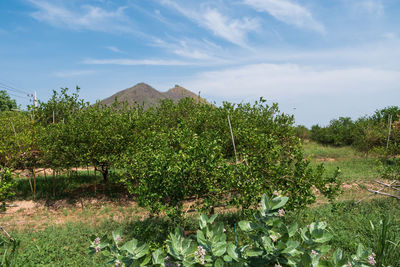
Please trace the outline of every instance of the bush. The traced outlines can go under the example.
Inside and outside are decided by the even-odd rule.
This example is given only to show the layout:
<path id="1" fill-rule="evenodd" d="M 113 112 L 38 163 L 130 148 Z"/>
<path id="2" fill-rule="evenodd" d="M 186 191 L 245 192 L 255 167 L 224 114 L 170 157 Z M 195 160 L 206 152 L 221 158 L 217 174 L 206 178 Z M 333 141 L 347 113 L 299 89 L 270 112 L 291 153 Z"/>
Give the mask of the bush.
<path id="1" fill-rule="evenodd" d="M 260 205 L 260 209 L 252 221 L 243 221 L 239 222 L 240 229 L 248 234 L 251 242 L 240 247 L 228 240 L 222 223 L 214 223 L 216 215 L 209 217 L 201 215 L 199 219 L 199 228 L 194 236 L 185 236 L 182 228 L 177 227 L 174 233 L 170 233 L 169 238 L 166 242 L 166 247 L 157 249 L 152 251 L 146 243 L 141 243 L 135 239 L 128 241 L 124 240 L 120 231 L 115 231 L 111 240 L 106 237 L 101 238 L 93 236 L 89 254 L 102 253 L 109 259 L 107 263 L 117 266 L 239 266 L 355 266 L 372 266 L 376 264 L 375 254 L 359 245 L 356 254 L 348 257 L 343 254 L 342 250 L 338 249 L 332 253 L 330 246 L 325 244 L 333 237 L 327 229 L 326 222 L 315 222 L 299 230 L 297 224 L 287 225 L 283 223 L 282 218 L 285 213 L 283 206 L 289 201 L 287 197 L 274 196 L 270 198 L 263 195 Z"/>
<path id="2" fill-rule="evenodd" d="M 278 189 L 291 197 L 290 208 L 302 207 L 315 201 L 315 197 L 312 189 L 313 185 L 328 197 L 333 198 L 338 191 L 337 186 L 339 182 L 336 175 L 328 178 L 323 177 L 324 170 L 322 165 L 314 169 L 309 166 L 309 161 L 304 159 L 301 141 L 296 137 L 293 125 L 293 117 L 280 113 L 276 104 L 269 106 L 262 100 L 253 105 L 247 104 L 233 105 L 225 102 L 221 108 L 204 103 L 197 103 L 191 99 L 185 99 L 176 104 L 166 100 L 158 106 L 139 114 L 133 129 L 134 137 L 118 167 L 125 171 L 123 180 L 129 191 L 136 196 L 140 204 L 145 206 L 155 213 L 166 209 L 171 214 L 180 215 L 183 201 L 189 198 L 197 199 L 201 207 L 211 209 L 219 205 L 235 205 L 245 210 L 258 202 L 262 194 Z M 233 147 L 228 118 L 229 114 L 236 148 Z"/>
<path id="3" fill-rule="evenodd" d="M 5 201 L 7 200 L 15 194 L 14 190 L 16 185 L 11 172 L 10 169 L 1 169 L 0 167 L 0 201 L 2 204 L 1 209 L 5 211 Z"/>

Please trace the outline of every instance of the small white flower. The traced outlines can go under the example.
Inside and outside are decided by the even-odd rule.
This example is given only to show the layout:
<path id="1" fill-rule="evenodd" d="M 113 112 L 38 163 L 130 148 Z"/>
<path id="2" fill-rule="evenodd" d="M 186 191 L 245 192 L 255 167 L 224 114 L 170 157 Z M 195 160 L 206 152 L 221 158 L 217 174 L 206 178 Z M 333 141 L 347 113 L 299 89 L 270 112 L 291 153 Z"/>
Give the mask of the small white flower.
<path id="1" fill-rule="evenodd" d="M 115 239 L 116 239 L 117 242 L 122 242 L 123 240 L 120 235 L 116 235 Z"/>
<path id="2" fill-rule="evenodd" d="M 285 211 L 283 209 L 279 209 L 278 211 L 278 215 L 279 217 L 283 217 L 285 215 Z"/>
<path id="3" fill-rule="evenodd" d="M 376 256 L 373 252 L 369 257 L 368 255 L 368 263 L 371 265 L 376 265 L 376 260 L 373 258 Z"/>

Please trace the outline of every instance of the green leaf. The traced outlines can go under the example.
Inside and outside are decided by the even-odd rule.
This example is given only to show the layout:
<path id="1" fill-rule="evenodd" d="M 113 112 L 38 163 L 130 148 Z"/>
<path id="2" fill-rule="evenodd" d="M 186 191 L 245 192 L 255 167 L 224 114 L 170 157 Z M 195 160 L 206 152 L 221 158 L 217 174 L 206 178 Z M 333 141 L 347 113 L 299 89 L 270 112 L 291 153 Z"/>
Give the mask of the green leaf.
<path id="1" fill-rule="evenodd" d="M 275 197 L 277 198 L 273 198 L 270 202 L 270 206 L 271 204 L 270 209 L 272 210 L 276 210 L 282 207 L 288 202 L 289 198 L 287 197 Z"/>
<path id="2" fill-rule="evenodd" d="M 237 249 L 235 245 L 231 243 L 228 243 L 227 249 L 227 253 L 233 260 L 238 261 L 239 261 L 239 254 L 237 253 Z"/>
<path id="3" fill-rule="evenodd" d="M 246 251 L 246 255 L 250 257 L 257 257 L 263 255 L 264 251 L 263 253 L 263 250 L 259 249 L 252 248 L 254 249 L 250 249 Z"/>
<path id="4" fill-rule="evenodd" d="M 211 224 L 214 222 L 218 215 L 216 214 L 214 214 L 208 219 L 208 223 Z"/>
<path id="5" fill-rule="evenodd" d="M 200 229 L 204 229 L 207 226 L 208 218 L 206 215 L 202 214 L 199 219 L 199 223 Z"/>
<path id="6" fill-rule="evenodd" d="M 226 242 L 217 242 L 219 243 L 212 244 L 212 251 L 213 255 L 217 256 L 218 257 L 222 256 L 226 251 Z"/>
<path id="7" fill-rule="evenodd" d="M 256 225 L 253 223 L 249 221 L 240 221 L 238 224 L 241 230 L 247 232 L 248 232 L 252 231 L 256 229 Z"/>
<path id="8" fill-rule="evenodd" d="M 157 264 L 161 265 L 164 264 L 165 258 L 165 254 L 163 250 L 162 249 L 158 249 L 152 253 L 152 256 L 153 264 Z"/>
<path id="9" fill-rule="evenodd" d="M 131 240 L 124 244 L 124 245 L 121 249 L 121 250 L 125 250 L 131 254 L 136 254 L 136 250 L 138 242 L 136 239 L 133 239 Z"/>
<path id="10" fill-rule="evenodd" d="M 223 267 L 224 265 L 224 264 L 223 260 L 219 258 L 220 259 L 217 259 L 214 265 L 216 267 Z"/>

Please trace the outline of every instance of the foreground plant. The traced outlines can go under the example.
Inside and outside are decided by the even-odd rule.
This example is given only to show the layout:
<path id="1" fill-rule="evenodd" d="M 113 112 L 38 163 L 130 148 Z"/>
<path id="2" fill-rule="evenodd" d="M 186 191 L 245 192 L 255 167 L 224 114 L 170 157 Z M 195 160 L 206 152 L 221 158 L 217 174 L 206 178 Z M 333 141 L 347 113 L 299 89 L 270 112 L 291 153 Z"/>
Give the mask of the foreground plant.
<path id="1" fill-rule="evenodd" d="M 376 255 L 369 249 L 364 249 L 361 244 L 354 255 L 346 257 L 340 249 L 333 252 L 327 243 L 333 237 L 327 230 L 326 222 L 315 222 L 303 228 L 299 229 L 297 224 L 286 225 L 281 218 L 286 214 L 283 208 L 289 198 L 275 195 L 269 198 L 264 194 L 262 198 L 259 211 L 252 221 L 243 221 L 239 222 L 240 229 L 248 234 L 251 242 L 239 248 L 231 242 L 227 241 L 224 226 L 221 222 L 215 222 L 217 215 L 210 217 L 201 214 L 199 221 L 199 228 L 195 236 L 185 236 L 181 228 L 177 227 L 174 233 L 170 233 L 165 248 L 160 248 L 151 252 L 147 244 L 141 244 L 135 239 L 124 243 L 120 231 L 113 232 L 113 239 L 94 237 L 90 248 L 90 254 L 101 253 L 111 259 L 106 263 L 118 266 L 273 266 L 277 267 L 288 266 L 308 267 L 313 266 L 339 267 L 350 266 L 374 266 L 376 263 L 375 259 Z"/>

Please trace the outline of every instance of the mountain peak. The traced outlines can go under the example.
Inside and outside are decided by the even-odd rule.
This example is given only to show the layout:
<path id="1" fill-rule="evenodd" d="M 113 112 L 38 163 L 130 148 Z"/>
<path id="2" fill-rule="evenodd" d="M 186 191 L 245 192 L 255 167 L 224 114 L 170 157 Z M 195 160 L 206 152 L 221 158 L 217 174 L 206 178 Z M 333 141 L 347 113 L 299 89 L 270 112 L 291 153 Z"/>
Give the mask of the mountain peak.
<path id="1" fill-rule="evenodd" d="M 198 96 L 194 93 L 184 88 L 179 85 L 175 85 L 174 87 L 163 93 L 158 91 L 149 85 L 143 82 L 140 82 L 134 86 L 120 91 L 113 95 L 101 101 L 100 103 L 108 105 L 112 104 L 116 99 L 121 102 L 127 101 L 129 105 L 144 105 L 144 109 L 154 105 L 157 105 L 160 100 L 165 99 L 170 99 L 177 103 L 181 99 L 188 97 L 198 99 Z"/>

